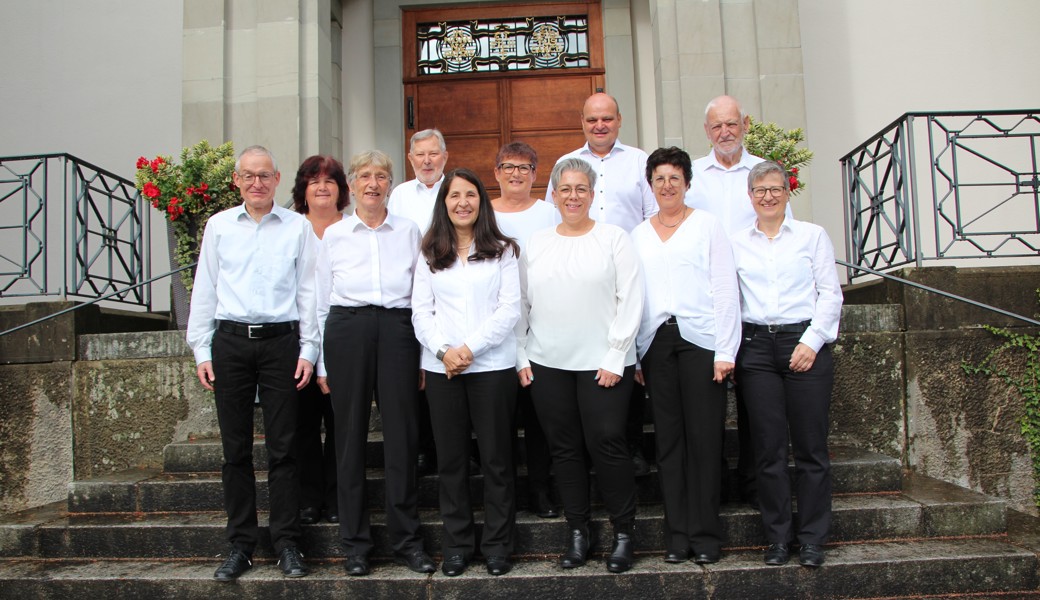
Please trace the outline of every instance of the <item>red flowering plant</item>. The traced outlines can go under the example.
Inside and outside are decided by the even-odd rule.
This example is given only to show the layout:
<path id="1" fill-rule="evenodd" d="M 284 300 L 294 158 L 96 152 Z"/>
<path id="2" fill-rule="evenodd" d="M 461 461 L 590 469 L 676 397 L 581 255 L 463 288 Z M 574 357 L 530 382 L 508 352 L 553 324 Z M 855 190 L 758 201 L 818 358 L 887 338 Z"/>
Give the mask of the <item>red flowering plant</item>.
<path id="1" fill-rule="evenodd" d="M 765 159 L 774 161 L 781 165 L 787 172 L 792 195 L 796 195 L 807 186 L 800 178 L 799 168 L 809 163 L 814 155 L 809 149 L 796 147 L 805 140 L 804 133 L 801 129 L 785 130 L 774 123 L 764 123 L 758 122 L 751 118 L 749 127 L 744 137 L 744 146 L 751 154 Z"/>
<path id="2" fill-rule="evenodd" d="M 176 241 L 175 261 L 179 266 L 196 263 L 206 220 L 215 213 L 240 204 L 242 200 L 232 180 L 235 158 L 232 143 L 227 142 L 215 148 L 204 140 L 182 150 L 179 165 L 167 155 L 159 155 L 152 159 L 138 157 L 136 164 L 136 186 L 143 198 L 168 219 Z M 186 288 L 190 291 L 195 269 L 180 272 Z"/>

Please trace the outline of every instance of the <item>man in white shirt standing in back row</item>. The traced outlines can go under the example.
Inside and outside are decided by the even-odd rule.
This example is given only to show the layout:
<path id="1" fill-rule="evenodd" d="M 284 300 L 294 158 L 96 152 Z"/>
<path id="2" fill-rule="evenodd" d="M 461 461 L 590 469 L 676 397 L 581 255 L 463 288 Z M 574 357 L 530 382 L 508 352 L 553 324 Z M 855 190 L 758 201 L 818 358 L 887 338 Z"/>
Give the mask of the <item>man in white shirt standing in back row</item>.
<path id="1" fill-rule="evenodd" d="M 728 237 L 755 224 L 757 216 L 748 197 L 747 184 L 748 175 L 754 166 L 764 160 L 749 153 L 743 146 L 743 140 L 751 121 L 737 99 L 724 95 L 711 100 L 705 110 L 704 130 L 713 150 L 693 162 L 693 175 L 685 199 L 686 204 L 696 209 L 703 209 L 718 218 Z M 739 450 L 737 473 L 738 492 L 741 500 L 757 506 L 757 495 L 755 483 L 755 470 L 746 408 L 739 385 L 736 389 Z M 788 217 L 793 217 L 789 204 L 786 213 Z M 722 473 L 729 473 L 726 467 Z"/>
<path id="2" fill-rule="evenodd" d="M 596 173 L 596 183 L 593 203 L 588 216 L 594 220 L 618 226 L 630 233 L 636 226 L 658 212 L 657 204 L 645 173 L 648 154 L 641 149 L 625 145 L 618 141 L 622 118 L 617 100 L 606 93 L 598 92 L 588 97 L 583 106 L 581 116 L 586 145 L 563 156 L 556 162 L 569 158 L 579 158 L 590 164 Z M 637 476 L 649 475 L 649 466 L 642 453 L 645 392 L 643 386 L 635 384 L 631 395 L 626 435 Z M 547 201 L 554 196 L 551 181 L 546 191 Z"/>
<path id="3" fill-rule="evenodd" d="M 406 181 L 394 188 L 388 201 L 387 208 L 389 214 L 411 220 L 419 226 L 420 236 L 424 236 L 430 226 L 436 198 L 444 178 L 444 171 L 448 158 L 445 139 L 439 130 L 430 128 L 416 132 L 410 139 L 410 147 L 407 157 L 414 171 L 415 179 Z M 435 451 L 429 409 L 424 392 L 417 392 L 419 407 L 419 450 L 417 466 L 419 476 L 432 473 L 436 468 Z"/>
<path id="4" fill-rule="evenodd" d="M 413 134 L 410 140 L 410 148 L 407 156 L 415 175 L 415 179 L 406 181 L 393 189 L 387 207 L 389 213 L 395 216 L 407 218 L 419 225 L 421 235 L 425 235 L 430 225 L 435 201 L 443 179 L 444 170 L 448 157 L 445 139 L 438 129 L 426 129 Z"/>

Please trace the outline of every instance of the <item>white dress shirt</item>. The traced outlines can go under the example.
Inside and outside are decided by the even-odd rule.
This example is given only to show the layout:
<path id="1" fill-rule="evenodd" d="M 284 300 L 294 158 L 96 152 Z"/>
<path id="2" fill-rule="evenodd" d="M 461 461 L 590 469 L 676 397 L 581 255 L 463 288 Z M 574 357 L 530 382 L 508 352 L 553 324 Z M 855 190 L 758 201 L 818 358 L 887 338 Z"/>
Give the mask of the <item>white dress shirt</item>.
<path id="1" fill-rule="evenodd" d="M 593 220 L 618 226 L 628 233 L 637 225 L 657 212 L 658 208 L 652 189 L 646 179 L 645 171 L 648 155 L 641 149 L 616 142 L 606 157 L 601 158 L 590 150 L 588 144 L 558 159 L 580 158 L 589 163 L 597 174 L 594 199 L 589 215 Z M 555 205 L 552 197 L 553 187 L 550 180 L 546 193 L 546 200 Z"/>
<path id="2" fill-rule="evenodd" d="M 715 352 L 714 361 L 734 362 L 740 340 L 740 308 L 737 278 L 730 243 L 717 218 L 703 210 L 695 210 L 678 227 L 667 241 L 662 241 L 648 220 L 632 231 L 633 242 L 640 257 L 646 284 L 645 306 L 637 340 L 638 355 L 642 358 L 650 346 L 659 327 L 671 316 L 676 317 L 680 335 L 687 342 Z"/>
<path id="3" fill-rule="evenodd" d="M 756 221 L 757 217 L 748 194 L 747 181 L 750 170 L 757 164 L 763 162 L 762 158 L 750 154 L 746 149 L 742 149 L 741 160 L 731 168 L 726 168 L 718 162 L 713 150 L 707 156 L 694 160 L 690 185 L 685 197 L 685 203 L 693 208 L 706 210 L 716 216 L 721 222 L 724 230 L 728 236 L 753 225 Z M 794 218 L 789 202 L 785 213 L 788 218 Z"/>
<path id="4" fill-rule="evenodd" d="M 391 308 L 409 308 L 411 304 L 413 274 L 419 251 L 420 238 L 417 225 L 411 220 L 388 214 L 384 222 L 375 228 L 369 228 L 356 214 L 345 218 L 327 228 L 319 245 L 316 273 L 317 303 L 317 320 L 320 333 L 324 336 L 325 324 L 331 306 L 355 307 L 369 305 Z M 317 376 L 327 376 L 322 356 L 317 364 Z"/>
<path id="5" fill-rule="evenodd" d="M 522 303 L 520 320 L 517 325 L 517 370 L 529 367 L 531 362 L 563 370 L 582 371 L 604 369 L 620 376 L 626 366 L 636 364 L 635 338 L 642 315 L 644 285 L 638 257 L 628 235 L 619 227 L 597 222 L 587 234 L 574 237 L 559 235 L 554 227 L 536 232 L 529 240 L 527 251 L 521 256 L 520 278 Z"/>
<path id="6" fill-rule="evenodd" d="M 832 244 L 823 227 L 786 217 L 777 236 L 771 242 L 755 225 L 735 234 L 731 239 L 741 292 L 741 317 L 744 322 L 762 325 L 787 324 L 812 321 L 800 340 L 818 353 L 823 344 L 833 342 L 837 336 L 843 296 L 837 274 Z"/>
<path id="7" fill-rule="evenodd" d="M 219 319 L 251 324 L 299 321 L 300 358 L 313 363 L 317 360 L 320 342 L 315 312 L 315 264 L 318 241 L 309 222 L 302 216 L 276 204 L 257 224 L 242 205 L 214 214 L 206 224 L 192 293 L 186 338 L 198 364 L 212 360 L 212 339 Z"/>
<path id="8" fill-rule="evenodd" d="M 463 373 L 476 373 L 514 368 L 516 360 L 516 343 L 514 328 L 520 316 L 520 293 L 517 257 L 508 248 L 499 259 L 474 262 L 457 260 L 451 267 L 433 273 L 422 258 L 417 263 L 414 282 L 412 321 L 417 338 L 423 346 L 421 368 L 432 372 L 445 373 L 444 363 L 436 357 L 436 352 L 445 345 L 456 347 L 465 344 L 473 354 L 473 362 Z"/>
<path id="9" fill-rule="evenodd" d="M 560 214 L 556 207 L 548 202 L 539 200 L 527 209 L 517 212 L 505 212 L 495 211 L 496 222 L 501 232 L 517 241 L 521 249 L 521 256 L 529 239 L 534 232 L 556 225 L 560 220 Z"/>
<path id="10" fill-rule="evenodd" d="M 387 208 L 390 214 L 411 220 L 419 226 L 420 237 L 424 236 L 431 223 L 433 209 L 438 192 L 444 180 L 443 175 L 432 187 L 428 187 L 417 179 L 407 181 L 397 186 L 392 192 L 388 201 Z"/>

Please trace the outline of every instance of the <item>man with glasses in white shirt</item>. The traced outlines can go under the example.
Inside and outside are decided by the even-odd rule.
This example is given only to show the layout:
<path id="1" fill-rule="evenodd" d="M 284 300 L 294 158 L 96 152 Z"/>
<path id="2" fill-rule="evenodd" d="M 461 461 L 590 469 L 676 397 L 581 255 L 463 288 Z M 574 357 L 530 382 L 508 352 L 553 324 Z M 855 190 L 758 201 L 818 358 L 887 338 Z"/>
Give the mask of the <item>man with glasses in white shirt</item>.
<path id="1" fill-rule="evenodd" d="M 223 450 L 222 475 L 230 552 L 213 577 L 220 582 L 232 581 L 250 568 L 252 555 L 259 540 L 252 448 L 255 397 L 263 411 L 270 503 L 269 531 L 280 569 L 286 577 L 303 577 L 309 572 L 296 545 L 300 537 L 297 470 L 294 438 L 297 420 L 297 391 L 309 383 L 319 347 L 314 280 L 317 240 L 306 218 L 275 203 L 274 196 L 281 177 L 271 153 L 260 145 L 244 149 L 236 162 L 233 180 L 244 200 L 241 205 L 213 215 L 206 224 L 191 300 L 187 339 L 196 359 L 198 378 L 205 389 L 213 391 Z"/>

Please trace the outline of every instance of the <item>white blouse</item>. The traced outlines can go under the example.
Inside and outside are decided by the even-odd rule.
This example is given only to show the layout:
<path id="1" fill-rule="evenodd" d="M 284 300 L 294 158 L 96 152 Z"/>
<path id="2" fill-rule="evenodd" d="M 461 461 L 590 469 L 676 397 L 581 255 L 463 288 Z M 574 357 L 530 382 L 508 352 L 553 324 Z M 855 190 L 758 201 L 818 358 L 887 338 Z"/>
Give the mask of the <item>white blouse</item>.
<path id="1" fill-rule="evenodd" d="M 457 260 L 450 268 L 432 272 L 421 256 L 415 270 L 414 286 L 412 292 L 412 321 L 417 338 L 423 346 L 421 368 L 432 372 L 445 373 L 444 363 L 436 358 L 436 352 L 446 344 L 454 348 L 465 344 L 474 355 L 473 362 L 462 374 L 508 369 L 516 365 L 516 343 L 514 328 L 520 316 L 520 298 L 518 262 L 511 249 L 507 249 L 499 259 L 474 262 Z"/>
<path id="2" fill-rule="evenodd" d="M 680 334 L 684 340 L 715 353 L 714 361 L 734 362 L 740 339 L 740 308 L 737 278 L 731 247 L 720 221 L 708 212 L 697 208 L 682 222 L 667 241 L 662 241 L 649 221 L 645 221 L 632 231 L 633 242 L 640 257 L 646 283 L 646 297 L 637 343 L 640 358 L 647 352 L 659 327 L 671 316 L 676 317 Z"/>
<path id="3" fill-rule="evenodd" d="M 736 233 L 731 239 L 741 291 L 741 312 L 743 321 L 761 325 L 812 322 L 799 341 L 818 352 L 823 345 L 834 341 L 837 336 L 843 298 L 837 274 L 832 243 L 822 227 L 788 217 L 784 221 L 777 236 L 771 242 L 755 225 Z"/>
<path id="4" fill-rule="evenodd" d="M 516 240 L 520 247 L 522 254 L 526 248 L 527 242 L 533 233 L 542 229 L 553 226 L 560 222 L 559 211 L 549 202 L 538 200 L 525 210 L 517 212 L 506 212 L 494 211 L 496 222 L 502 233 Z"/>
<path id="5" fill-rule="evenodd" d="M 642 313 L 644 284 L 638 256 L 627 233 L 617 226 L 597 222 L 587 234 L 574 237 L 559 235 L 554 227 L 535 232 L 529 240 L 527 250 L 521 258 L 520 275 L 522 298 L 521 318 L 517 325 L 517 370 L 528 367 L 532 361 L 544 366 L 573 371 L 605 370 L 621 375 L 625 367 L 636 363 L 635 339 Z"/>

